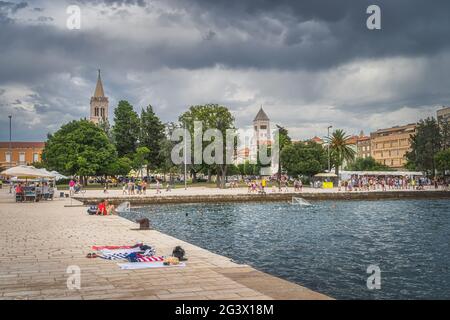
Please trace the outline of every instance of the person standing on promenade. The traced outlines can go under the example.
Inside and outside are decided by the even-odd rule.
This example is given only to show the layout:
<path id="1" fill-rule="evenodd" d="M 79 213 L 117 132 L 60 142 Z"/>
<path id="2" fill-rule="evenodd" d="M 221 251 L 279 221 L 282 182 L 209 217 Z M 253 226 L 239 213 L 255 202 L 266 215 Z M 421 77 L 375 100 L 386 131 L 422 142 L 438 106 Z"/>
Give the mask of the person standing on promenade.
<path id="1" fill-rule="evenodd" d="M 156 179 L 156 190 L 157 188 L 156 193 L 159 194 L 161 193 L 160 186 L 161 188 L 160 183 L 159 179 Z"/>
<path id="2" fill-rule="evenodd" d="M 69 182 L 69 192 L 70 196 L 73 196 L 75 189 L 74 190 L 75 186 L 75 182 L 72 178 Z"/>
<path id="3" fill-rule="evenodd" d="M 142 186 L 142 191 L 144 195 L 146 195 L 147 183 L 145 179 L 142 181 L 142 184 L 141 188 Z"/>

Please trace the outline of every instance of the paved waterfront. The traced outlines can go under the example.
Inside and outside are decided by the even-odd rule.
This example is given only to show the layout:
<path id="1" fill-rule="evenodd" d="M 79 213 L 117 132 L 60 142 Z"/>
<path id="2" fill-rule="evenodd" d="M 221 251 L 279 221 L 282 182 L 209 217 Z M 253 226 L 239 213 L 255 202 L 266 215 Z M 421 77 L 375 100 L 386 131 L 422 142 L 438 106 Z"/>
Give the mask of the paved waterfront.
<path id="1" fill-rule="evenodd" d="M 84 207 L 64 207 L 71 204 L 69 199 L 57 199 L 53 201 L 34 203 L 15 203 L 6 190 L 2 189 L 0 193 L 0 299 L 250 299 L 324 299 L 328 297 L 297 285 L 258 271 L 248 266 L 235 264 L 228 259 L 156 231 L 140 231 L 132 230 L 138 225 L 117 216 L 100 217 L 86 215 Z M 181 245 L 186 251 L 189 258 L 186 267 L 136 270 L 120 270 L 115 262 L 98 259 L 89 259 L 85 257 L 92 245 L 121 245 L 132 244 L 142 242 L 156 247 L 158 255 L 169 255 L 175 245 Z M 67 290 L 67 267 L 74 265 L 81 267 L 81 290 Z"/>

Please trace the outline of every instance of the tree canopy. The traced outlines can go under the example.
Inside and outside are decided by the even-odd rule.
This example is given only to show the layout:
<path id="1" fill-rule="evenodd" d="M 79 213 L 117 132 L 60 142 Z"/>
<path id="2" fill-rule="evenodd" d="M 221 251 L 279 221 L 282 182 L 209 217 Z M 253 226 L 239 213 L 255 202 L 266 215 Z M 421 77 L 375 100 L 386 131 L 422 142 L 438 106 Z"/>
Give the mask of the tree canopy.
<path id="1" fill-rule="evenodd" d="M 348 142 L 350 136 L 346 135 L 345 131 L 341 129 L 337 129 L 332 133 L 331 137 L 327 137 L 327 143 L 329 144 L 331 153 L 331 159 L 335 168 L 336 175 L 339 175 L 339 169 L 345 160 L 349 162 L 353 160 L 356 152 L 350 146 Z"/>
<path id="2" fill-rule="evenodd" d="M 222 164 L 206 164 L 203 158 L 202 165 L 194 165 L 194 153 L 192 152 L 191 166 L 191 171 L 194 170 L 194 174 L 200 170 L 208 170 L 217 169 L 217 185 L 221 187 L 225 187 L 225 178 L 227 174 L 226 155 L 226 129 L 234 129 L 234 118 L 226 107 L 215 104 L 207 104 L 205 105 L 201 105 L 191 106 L 188 111 L 184 112 L 179 118 L 179 120 L 186 128 L 192 137 L 194 137 L 194 121 L 202 121 L 202 137 L 206 130 L 211 129 L 216 129 L 221 132 L 223 139 L 222 143 L 223 159 Z M 203 144 L 202 150 L 212 142 L 206 141 L 201 143 Z M 193 151 L 194 138 L 192 139 L 191 146 Z"/>
<path id="3" fill-rule="evenodd" d="M 444 176 L 450 169 L 450 149 L 446 149 L 441 151 L 436 154 L 435 158 L 437 169 L 439 169 L 443 174 Z"/>
<path id="4" fill-rule="evenodd" d="M 141 111 L 140 123 L 140 127 L 139 146 L 148 148 L 149 151 L 146 156 L 147 164 L 147 174 L 149 170 L 154 170 L 160 168 L 162 165 L 164 160 L 161 152 L 165 137 L 165 129 L 164 125 L 153 111 L 153 107 L 149 104 L 146 108 Z"/>
<path id="5" fill-rule="evenodd" d="M 367 157 L 365 158 L 358 158 L 353 162 L 348 165 L 346 169 L 352 171 L 392 171 L 393 169 L 383 164 L 379 163 L 372 157 Z"/>
<path id="6" fill-rule="evenodd" d="M 57 131 L 53 134 L 49 135 L 42 156 L 44 162 L 47 169 L 56 170 L 67 175 L 90 176 L 107 174 L 108 167 L 117 160 L 117 155 L 115 147 L 109 140 L 106 134 L 100 127 L 89 121 L 84 120 L 70 122 L 64 125 Z"/>
<path id="7" fill-rule="evenodd" d="M 434 118 L 427 118 L 419 122 L 416 129 L 416 133 L 411 138 L 411 151 L 406 154 L 406 157 L 408 161 L 407 168 L 418 170 L 434 175 L 436 171 L 436 161 L 435 156 L 442 148 L 442 137 L 440 128 L 437 122 Z"/>
<path id="8" fill-rule="evenodd" d="M 297 142 L 286 146 L 281 153 L 281 160 L 283 164 L 283 167 L 289 175 L 294 176 L 300 175 L 311 176 L 320 172 L 324 171 L 327 166 L 327 156 L 326 152 L 322 146 L 312 141 L 306 142 Z"/>
<path id="9" fill-rule="evenodd" d="M 114 125 L 112 129 L 112 135 L 119 157 L 127 156 L 131 159 L 136 150 L 138 144 L 138 140 L 140 132 L 140 122 L 138 114 L 133 110 L 133 106 L 127 101 L 121 100 L 118 104 L 114 111 Z"/>

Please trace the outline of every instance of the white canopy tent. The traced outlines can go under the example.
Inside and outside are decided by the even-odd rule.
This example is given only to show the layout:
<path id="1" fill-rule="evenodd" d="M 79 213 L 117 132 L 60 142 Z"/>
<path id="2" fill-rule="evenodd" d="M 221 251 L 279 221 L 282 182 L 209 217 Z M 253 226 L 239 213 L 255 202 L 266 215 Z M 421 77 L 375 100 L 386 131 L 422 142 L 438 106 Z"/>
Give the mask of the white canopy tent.
<path id="1" fill-rule="evenodd" d="M 51 172 L 54 176 L 55 180 L 58 180 L 56 181 L 63 179 L 69 179 L 68 177 L 63 175 L 56 171 L 51 171 Z"/>
<path id="2" fill-rule="evenodd" d="M 50 178 L 53 176 L 51 173 L 44 169 L 46 171 L 41 171 L 41 169 L 37 169 L 32 166 L 28 166 L 20 165 L 22 166 L 18 166 L 7 169 L 1 172 L 0 175 L 27 179 L 28 178 Z"/>
<path id="3" fill-rule="evenodd" d="M 340 177 L 344 179 L 347 179 L 354 175 L 363 176 L 407 176 L 412 177 L 423 176 L 425 175 L 421 172 L 415 171 L 341 171 L 340 173 Z"/>

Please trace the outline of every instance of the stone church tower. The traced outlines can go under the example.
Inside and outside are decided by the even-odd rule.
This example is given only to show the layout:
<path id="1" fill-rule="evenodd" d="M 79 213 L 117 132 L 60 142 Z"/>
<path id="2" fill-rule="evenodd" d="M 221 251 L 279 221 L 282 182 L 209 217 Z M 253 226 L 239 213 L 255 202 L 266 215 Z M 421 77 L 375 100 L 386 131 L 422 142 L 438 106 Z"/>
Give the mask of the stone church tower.
<path id="1" fill-rule="evenodd" d="M 262 144 L 267 144 L 269 140 L 270 142 L 271 137 L 270 132 L 270 120 L 267 115 L 264 111 L 262 106 L 253 121 L 254 129 L 254 135 L 256 139 L 256 143 L 257 145 Z"/>
<path id="2" fill-rule="evenodd" d="M 102 83 L 100 74 L 100 70 L 98 70 L 98 77 L 96 86 L 94 94 L 91 98 L 90 103 L 90 121 L 91 121 L 97 124 L 103 121 L 108 120 L 108 99 L 109 98 L 105 97 Z"/>

